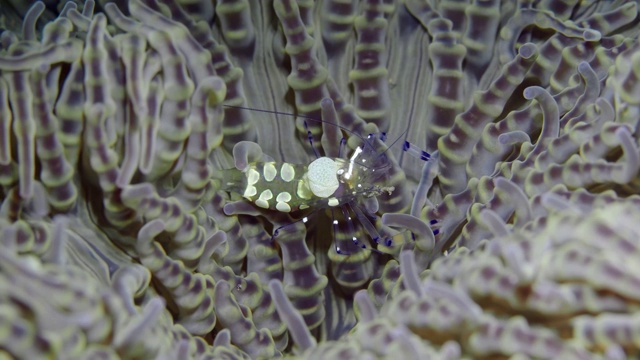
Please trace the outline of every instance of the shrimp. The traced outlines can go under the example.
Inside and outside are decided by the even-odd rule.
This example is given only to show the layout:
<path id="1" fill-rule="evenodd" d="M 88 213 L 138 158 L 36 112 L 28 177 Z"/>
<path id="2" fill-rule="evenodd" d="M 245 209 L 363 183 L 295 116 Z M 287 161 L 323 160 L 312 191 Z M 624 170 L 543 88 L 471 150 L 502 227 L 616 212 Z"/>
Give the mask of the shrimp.
<path id="1" fill-rule="evenodd" d="M 370 134 L 364 137 L 339 125 L 316 118 L 273 111 L 230 106 L 235 108 L 304 118 L 310 145 L 314 148 L 313 137 L 307 126 L 307 121 L 313 121 L 337 127 L 345 134 L 358 139 L 359 143 L 349 156 L 345 156 L 346 138 L 341 137 L 339 157 L 322 156 L 315 150 L 317 158 L 308 164 L 295 164 L 274 161 L 249 163 L 245 169 L 229 169 L 221 171 L 216 180 L 220 190 L 238 194 L 259 208 L 288 213 L 306 210 L 313 212 L 323 209 L 331 209 L 335 235 L 338 231 L 339 223 L 335 216 L 334 210 L 338 208 L 347 222 L 352 222 L 354 217 L 364 228 L 375 244 L 390 246 L 392 242 L 389 238 L 383 239 L 373 224 L 376 218 L 377 204 L 375 198 L 385 193 L 392 194 L 396 188 L 388 185 L 387 176 L 393 164 L 387 154 L 388 147 L 378 152 L 387 137 L 386 133 Z M 405 152 L 425 162 L 431 160 L 431 155 L 405 140 L 402 145 Z M 376 250 L 352 235 L 352 243 L 362 249 Z M 336 244 L 335 249 L 337 254 L 347 255 L 351 253 Z M 272 237 L 276 237 L 280 230 L 290 224 L 274 228 Z M 307 222 L 308 215 L 301 217 L 299 221 Z M 353 232 L 354 224 L 347 224 L 347 228 Z"/>

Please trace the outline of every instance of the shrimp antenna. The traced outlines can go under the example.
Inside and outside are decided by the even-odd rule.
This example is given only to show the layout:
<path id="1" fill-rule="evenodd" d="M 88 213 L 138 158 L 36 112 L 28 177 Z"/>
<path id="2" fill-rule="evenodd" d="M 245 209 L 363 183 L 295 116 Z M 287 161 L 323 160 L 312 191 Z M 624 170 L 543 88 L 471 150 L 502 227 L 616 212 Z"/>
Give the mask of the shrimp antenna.
<path id="1" fill-rule="evenodd" d="M 400 134 L 390 145 L 386 146 L 386 149 L 379 154 L 378 155 L 378 156 L 382 156 L 383 155 L 393 147 L 401 138 L 407 134 L 408 130 L 406 130 Z M 384 143 L 386 139 L 386 133 L 384 132 L 382 132 L 380 138 L 380 140 Z"/>
<path id="2" fill-rule="evenodd" d="M 314 121 L 321 123 L 324 123 L 338 127 L 351 135 L 358 137 L 364 143 L 365 143 L 373 149 L 373 145 L 366 140 L 363 136 L 343 126 L 329 122 L 310 116 L 302 114 L 295 114 L 277 111 L 246 107 L 230 105 L 223 105 L 224 107 L 245 110 L 253 111 L 272 114 L 279 115 L 294 117 L 298 117 Z"/>
<path id="3" fill-rule="evenodd" d="M 318 122 L 336 126 L 348 133 L 360 139 L 365 144 L 375 151 L 375 147 L 361 135 L 340 125 L 329 122 L 310 116 L 302 114 L 295 114 L 270 110 L 261 109 L 230 105 L 223 105 L 224 107 L 266 113 L 285 116 L 298 117 Z M 403 145 L 403 151 L 408 152 L 414 156 L 424 161 L 430 160 L 431 156 L 428 152 L 417 148 L 415 145 L 407 141 L 405 141 Z M 405 130 L 387 149 L 377 155 L 379 156 L 383 155 L 386 152 L 406 134 L 409 130 Z M 382 132 L 383 135 L 386 139 L 386 133 Z"/>
<path id="4" fill-rule="evenodd" d="M 364 138 L 359 134 L 346 128 L 343 126 L 329 122 L 310 116 L 302 114 L 296 114 L 269 110 L 253 108 L 239 106 L 227 105 L 222 105 L 225 107 L 246 110 L 254 111 L 259 112 L 294 117 L 298 117 L 314 121 L 331 125 L 336 126 L 349 133 L 350 134 L 358 137 L 364 141 Z"/>

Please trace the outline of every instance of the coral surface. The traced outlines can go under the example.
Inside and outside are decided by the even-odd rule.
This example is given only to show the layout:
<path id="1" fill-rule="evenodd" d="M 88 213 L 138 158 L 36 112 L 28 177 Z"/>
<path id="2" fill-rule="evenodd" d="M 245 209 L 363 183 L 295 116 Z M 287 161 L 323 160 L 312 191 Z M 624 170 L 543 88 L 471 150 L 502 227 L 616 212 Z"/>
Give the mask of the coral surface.
<path id="1" fill-rule="evenodd" d="M 309 359 L 622 359 L 640 357 L 640 28 L 637 1 L 517 0 L 161 0 L 36 2 L 0 0 L 0 359 L 268 359 L 282 357 Z M 378 174 L 367 178 L 378 190 L 323 203 L 307 202 L 308 211 L 284 212 L 266 209 L 243 198 L 251 184 L 235 182 L 252 171 L 287 162 L 305 168 L 318 156 L 339 158 Z"/>

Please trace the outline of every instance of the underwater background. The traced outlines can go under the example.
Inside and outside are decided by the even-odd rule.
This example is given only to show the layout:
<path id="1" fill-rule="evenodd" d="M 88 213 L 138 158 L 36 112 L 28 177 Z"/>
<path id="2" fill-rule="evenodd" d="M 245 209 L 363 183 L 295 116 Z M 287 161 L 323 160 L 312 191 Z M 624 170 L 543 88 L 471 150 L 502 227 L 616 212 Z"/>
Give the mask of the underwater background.
<path id="1" fill-rule="evenodd" d="M 542 0 L 222 0 L 40 1 L 0 0 L 0 359 L 268 359 L 280 357 L 307 359 L 624 359 L 640 356 L 640 55 L 638 1 Z M 220 186 L 220 179 L 252 163 L 310 164 L 318 155 L 348 159 L 357 142 L 371 135 L 387 134 L 386 144 L 363 160 L 385 160 L 385 193 L 356 198 L 335 208 L 311 204 L 305 221 L 293 214 L 263 209 Z"/>

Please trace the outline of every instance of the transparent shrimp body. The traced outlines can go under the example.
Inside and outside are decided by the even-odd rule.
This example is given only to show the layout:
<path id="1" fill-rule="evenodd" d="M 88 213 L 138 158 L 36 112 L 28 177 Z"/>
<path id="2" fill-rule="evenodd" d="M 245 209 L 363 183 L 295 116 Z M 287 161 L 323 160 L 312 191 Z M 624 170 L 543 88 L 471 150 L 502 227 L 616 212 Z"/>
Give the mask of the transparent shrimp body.
<path id="1" fill-rule="evenodd" d="M 337 206 L 337 197 L 343 190 L 344 184 L 341 184 L 338 178 L 338 172 L 344 169 L 345 165 L 343 159 L 334 159 L 323 157 L 308 165 L 271 162 L 264 162 L 250 163 L 246 169 L 231 169 L 223 171 L 220 189 L 237 193 L 260 208 L 285 212 L 289 212 L 322 206 Z"/>
<path id="2" fill-rule="evenodd" d="M 357 162 L 363 148 L 357 147 L 351 159 L 320 157 L 307 165 L 271 162 L 263 162 L 251 163 L 245 170 L 231 169 L 223 171 L 220 189 L 240 194 L 260 208 L 285 212 L 328 206 L 333 207 L 342 205 L 360 196 L 365 197 L 374 197 L 385 191 L 392 192 L 393 188 L 376 185 L 372 181 L 372 175 L 382 174 L 384 169 L 368 168 Z"/>

